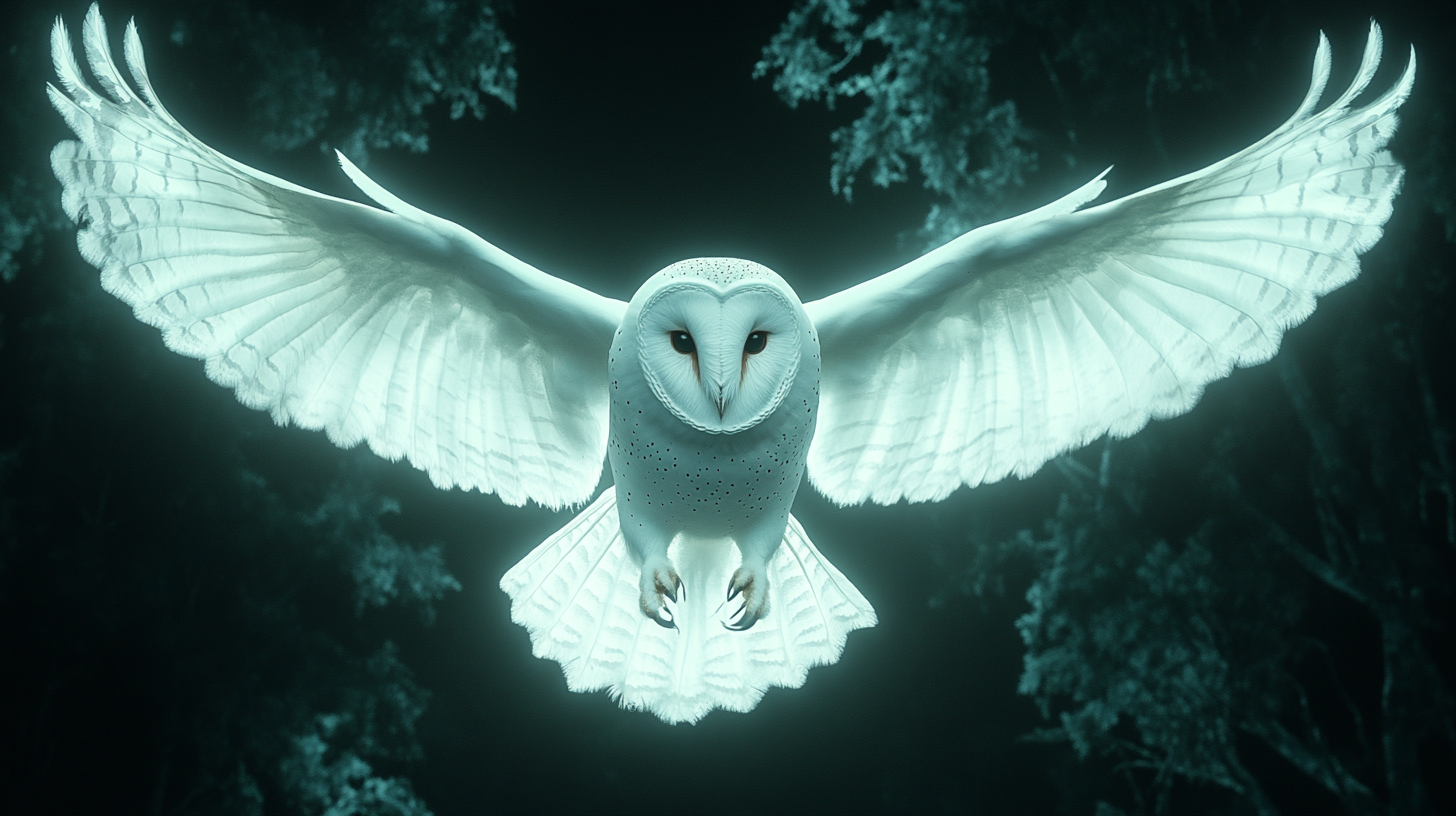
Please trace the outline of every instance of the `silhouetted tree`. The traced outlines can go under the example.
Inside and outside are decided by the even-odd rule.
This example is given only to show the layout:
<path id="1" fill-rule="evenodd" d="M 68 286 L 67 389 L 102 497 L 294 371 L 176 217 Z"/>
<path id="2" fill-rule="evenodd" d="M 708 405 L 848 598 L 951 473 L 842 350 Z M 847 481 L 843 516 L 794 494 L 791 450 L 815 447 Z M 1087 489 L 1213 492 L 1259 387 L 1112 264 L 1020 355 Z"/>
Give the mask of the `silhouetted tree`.
<path id="1" fill-rule="evenodd" d="M 428 814 L 405 773 L 423 757 L 414 728 L 429 699 L 394 644 L 399 632 L 433 620 L 435 602 L 459 587 L 437 546 L 402 542 L 388 528 L 398 505 L 373 486 L 377 459 L 365 451 L 309 457 L 309 440 L 281 452 L 276 442 L 288 433 L 204 380 L 197 363 L 177 357 L 96 284 L 95 272 L 77 257 L 47 160 L 53 142 L 69 136 L 44 99 L 50 9 L 9 9 L 4 151 L 0 192 L 0 430 L 0 656 L 8 688 L 0 704 L 7 735 L 0 794 L 12 807 L 44 802 L 48 810 L 178 813 Z M 218 106 L 218 121 L 252 129 L 247 137 L 273 150 L 342 147 L 359 160 L 378 147 L 425 151 L 428 110 L 446 104 L 452 117 L 484 115 L 487 96 L 512 105 L 515 81 L 512 46 L 499 28 L 494 4 L 465 2 L 338 4 L 334 9 L 234 1 L 217 5 L 160 3 L 141 21 L 155 72 L 159 56 L 236 66 L 212 98 L 245 103 Z M 333 13 L 328 41 L 311 14 Z"/>
<path id="2" fill-rule="evenodd" d="M 1066 482 L 1053 518 L 1006 541 L 977 532 L 947 564 L 960 563 L 952 589 L 974 595 L 1006 590 L 1030 564 L 1029 611 L 1018 623 L 1027 648 L 1020 688 L 1056 723 L 1030 738 L 1067 742 L 1081 758 L 1102 757 L 1131 783 L 1119 800 L 1140 812 L 1182 811 L 1217 787 L 1229 805 L 1273 814 L 1296 774 L 1325 789 L 1328 804 L 1354 814 L 1433 812 L 1452 803 L 1448 770 L 1456 740 L 1456 709 L 1448 651 L 1456 523 L 1451 440 L 1453 388 L 1448 372 L 1427 362 L 1450 355 L 1451 233 L 1450 91 L 1431 88 L 1438 105 L 1410 105 L 1396 149 L 1413 143 L 1411 178 L 1384 243 L 1367 256 L 1357 295 L 1332 295 L 1313 321 L 1344 321 L 1340 337 L 1321 348 L 1305 348 L 1297 331 L 1272 366 L 1279 376 L 1238 375 L 1189 418 L 1154 425 L 1129 441 L 1104 442 L 1093 466 L 1082 453 L 1054 461 Z M 1077 152 L 1119 138 L 1146 143 L 1154 160 L 1129 174 L 1153 183 L 1171 167 L 1164 112 L 1234 86 L 1257 71 L 1257 56 L 1273 39 L 1281 7 L 1246 13 L 1210 2 L 1032 2 L 806 0 L 795 7 L 757 65 L 785 102 L 864 100 L 858 117 L 835 132 L 831 186 L 845 196 L 864 167 L 879 186 L 909 180 L 912 164 L 936 199 L 920 235 L 931 246 L 1018 207 L 1017 189 L 1082 164 Z M 1026 68 L 1010 51 L 1036 55 L 1041 88 L 995 73 L 999 59 Z M 1376 633 L 1360 650 L 1336 642 L 1362 626 Z M 1034 128 L 1018 111 L 1045 110 Z"/>
<path id="3" fill-rule="evenodd" d="M 863 0 L 807 0 L 797 5 L 764 51 L 754 76 L 773 76 L 773 88 L 789 106 L 821 101 L 832 109 L 846 100 L 864 100 L 857 119 L 833 132 L 832 190 L 849 198 L 859 174 L 868 164 L 872 183 L 881 187 L 908 180 L 913 169 L 936 198 L 919 236 L 925 249 L 940 244 L 974 227 L 1010 214 L 1007 204 L 1051 155 L 1054 179 L 1086 181 L 1081 169 L 1084 135 L 1100 130 L 1091 121 L 1136 122 L 1165 166 L 1169 162 L 1156 117 L 1157 102 L 1170 95 L 1207 92 L 1222 87 L 1208 64 L 1237 62 L 1220 40 L 1220 28 L 1240 19 L 1239 9 L 1205 0 L 1076 2 L 1061 0 L 1009 3 L 999 0 L 922 0 L 876 4 Z M 1056 100 L 1042 128 L 1028 126 L 1013 93 L 1035 80 Z M 1036 57 L 1016 64 L 1027 76 L 991 76 L 992 59 L 1007 51 Z"/>

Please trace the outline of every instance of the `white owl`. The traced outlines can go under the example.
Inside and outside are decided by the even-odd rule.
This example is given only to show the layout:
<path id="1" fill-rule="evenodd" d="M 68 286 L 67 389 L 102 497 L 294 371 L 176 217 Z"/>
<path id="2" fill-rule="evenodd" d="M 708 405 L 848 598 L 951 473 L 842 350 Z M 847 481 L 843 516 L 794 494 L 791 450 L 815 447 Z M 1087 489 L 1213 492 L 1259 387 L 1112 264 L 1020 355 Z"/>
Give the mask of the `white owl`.
<path id="1" fill-rule="evenodd" d="M 99 94 L 83 78 L 59 19 L 51 43 L 60 85 L 49 96 L 80 140 L 59 143 L 51 156 L 82 255 L 101 270 L 101 285 L 126 302 L 177 352 L 205 360 L 207 375 L 280 423 L 322 429 L 343 448 L 364 442 L 385 459 L 409 458 L 440 486 L 496 492 L 505 503 L 560 507 L 590 500 L 606 454 L 615 484 L 502 578 L 515 621 L 529 629 L 536 655 L 560 661 L 572 691 L 606 689 L 624 705 L 673 721 L 695 721 L 714 708 L 750 711 L 770 685 L 801 686 L 810 667 L 837 661 L 849 631 L 876 624 L 871 604 L 817 550 L 790 511 L 803 476 L 838 504 L 938 501 L 958 488 L 1032 472 L 1051 457 L 1107 433 L 1122 436 L 1189 409 L 1209 381 L 1272 357 L 1285 330 L 1310 315 L 1317 297 L 1355 278 L 1360 254 L 1379 240 L 1403 171 L 1384 148 L 1414 80 L 1415 54 L 1396 86 L 1362 108 L 1350 107 L 1376 71 L 1382 40 L 1374 24 L 1353 85 L 1325 110 L 1315 112 L 1330 70 L 1329 44 L 1320 37 L 1310 91 L 1291 118 L 1262 141 L 1210 167 L 1116 201 L 1079 211 L 1105 188 L 1101 176 L 1041 209 L 975 230 L 892 272 L 807 305 L 778 274 L 750 261 L 712 257 L 679 262 L 647 279 L 629 304 L 599 296 L 537 270 L 460 227 L 398 200 L 340 155 L 343 170 L 381 209 L 318 194 L 228 159 L 191 136 L 155 99 L 134 24 L 124 34 L 133 88 L 114 64 L 99 9 L 90 7 L 81 37 Z"/>

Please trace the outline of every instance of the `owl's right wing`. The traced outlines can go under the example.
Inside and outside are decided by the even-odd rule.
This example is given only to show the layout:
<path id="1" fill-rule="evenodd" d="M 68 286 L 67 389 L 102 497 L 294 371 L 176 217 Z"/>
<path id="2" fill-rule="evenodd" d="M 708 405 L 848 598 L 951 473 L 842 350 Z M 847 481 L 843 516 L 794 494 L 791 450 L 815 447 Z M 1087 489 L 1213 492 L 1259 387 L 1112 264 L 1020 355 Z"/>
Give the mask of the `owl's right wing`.
<path id="1" fill-rule="evenodd" d="M 1325 110 L 1314 112 L 1331 69 L 1328 42 L 1321 35 L 1311 89 L 1293 116 L 1265 139 L 1209 167 L 1110 203 L 1080 211 L 1106 186 L 1100 176 L 1066 197 L 1033 212 L 971 231 L 901 268 L 806 306 L 820 336 L 823 364 L 818 428 L 807 459 L 810 481 L 837 503 L 940 500 L 958 487 L 1034 472 L 1049 458 L 1108 432 L 1126 437 L 1155 417 L 1173 416 L 1191 408 L 1209 381 L 1273 357 L 1284 331 L 1312 313 L 1316 298 L 1356 277 L 1359 255 L 1379 240 L 1402 176 L 1401 167 L 1383 147 L 1397 127 L 1397 109 L 1411 91 L 1415 56 L 1395 86 L 1363 108 L 1350 106 L 1374 75 L 1381 51 L 1380 30 L 1372 24 L 1364 58 L 1351 87 Z"/>
<path id="2" fill-rule="evenodd" d="M 101 15 L 93 4 L 83 24 L 84 49 L 101 94 L 87 86 L 59 18 L 52 33 L 53 60 L 64 92 L 48 85 L 50 99 L 79 138 L 58 144 L 51 156 L 66 213 L 80 224 L 78 243 L 82 256 L 100 269 L 102 286 L 134 308 L 137 318 L 158 327 L 171 350 L 206 361 L 205 372 L 250 407 L 269 410 L 276 422 L 323 430 L 340 447 L 364 442 L 385 459 L 407 458 L 439 484 L 496 493 L 509 505 L 531 500 L 552 508 L 587 500 L 599 479 L 607 442 L 607 354 L 625 303 L 601 297 L 532 268 L 457 225 L 409 206 L 381 188 L 340 155 L 345 173 L 384 210 L 322 195 L 232 161 L 192 136 L 159 103 L 149 81 L 134 23 L 125 30 L 125 56 L 139 95 L 130 88 L 113 61 Z"/>

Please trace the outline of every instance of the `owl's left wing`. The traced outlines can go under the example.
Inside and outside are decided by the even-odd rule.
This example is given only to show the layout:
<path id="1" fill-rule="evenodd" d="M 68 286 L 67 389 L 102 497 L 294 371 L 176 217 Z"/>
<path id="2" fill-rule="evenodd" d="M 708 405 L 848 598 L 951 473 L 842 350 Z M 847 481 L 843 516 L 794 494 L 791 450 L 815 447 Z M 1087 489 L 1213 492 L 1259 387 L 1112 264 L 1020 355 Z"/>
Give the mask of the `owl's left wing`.
<path id="1" fill-rule="evenodd" d="M 1283 332 L 1311 314 L 1317 298 L 1358 275 L 1358 256 L 1379 240 L 1403 171 L 1384 147 L 1397 125 L 1396 110 L 1409 94 L 1415 71 L 1414 50 L 1400 82 L 1364 108 L 1349 106 L 1374 75 L 1382 49 L 1379 29 L 1373 23 L 1362 63 L 1351 87 L 1325 110 L 1312 114 L 1329 76 L 1329 43 L 1321 34 L 1310 91 L 1294 115 L 1267 138 L 1212 166 L 1113 202 L 1078 212 L 1106 186 L 1100 176 L 1064 198 L 1024 215 L 977 229 L 892 272 L 806 306 L 820 337 L 823 365 L 820 417 L 807 462 L 811 482 L 830 499 L 840 503 L 940 500 L 960 486 L 1031 474 L 1050 458 L 1104 434 L 1131 435 L 1154 417 L 1171 417 L 1192 408 L 1207 382 L 1274 356 Z"/>
<path id="2" fill-rule="evenodd" d="M 53 58 L 62 89 L 48 87 L 51 100 L 80 140 L 58 143 L 51 156 L 66 213 L 81 224 L 77 242 L 82 255 L 100 269 L 102 286 L 134 308 L 137 318 L 158 327 L 171 350 L 206 361 L 205 373 L 251 407 L 269 410 L 276 422 L 323 430 L 342 447 L 364 442 L 387 459 L 406 457 L 438 484 L 497 493 L 508 505 L 532 500 L 552 508 L 587 500 L 600 479 L 608 422 L 607 365 L 611 339 L 626 306 L 536 270 L 455 224 L 422 211 L 388 193 L 340 156 L 346 174 L 385 210 L 322 195 L 231 160 L 192 136 L 159 103 L 148 78 L 134 24 L 125 31 L 125 54 L 137 88 L 132 90 L 113 61 L 100 13 L 93 4 L 83 26 L 83 43 L 99 92 L 85 82 L 60 19 L 52 33 Z"/>

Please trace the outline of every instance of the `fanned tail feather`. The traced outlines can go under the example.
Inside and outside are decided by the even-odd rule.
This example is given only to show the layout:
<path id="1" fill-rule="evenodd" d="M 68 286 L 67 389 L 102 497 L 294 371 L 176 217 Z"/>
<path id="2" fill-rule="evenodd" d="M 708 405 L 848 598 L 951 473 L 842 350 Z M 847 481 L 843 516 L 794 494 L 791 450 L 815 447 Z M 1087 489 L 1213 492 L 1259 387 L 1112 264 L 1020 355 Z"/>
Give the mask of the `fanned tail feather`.
<path id="1" fill-rule="evenodd" d="M 569 688 L 579 693 L 605 689 L 625 707 L 651 711 L 666 722 L 695 722 L 714 708 L 746 712 L 754 708 L 770 686 L 800 687 L 811 667 L 836 662 L 850 631 L 875 625 L 875 612 L 858 590 L 818 552 L 796 520 L 791 517 L 782 543 L 769 563 L 770 613 L 747 632 L 728 631 L 721 625 L 733 608 L 722 597 L 741 555 L 729 539 L 677 539 L 668 550 L 687 593 L 674 611 L 679 630 L 664 629 L 646 618 L 639 609 L 638 582 L 641 568 L 621 537 L 614 488 L 608 488 L 595 502 L 506 573 L 500 585 L 512 598 L 512 619 L 530 632 L 534 655 L 561 662 Z"/>

